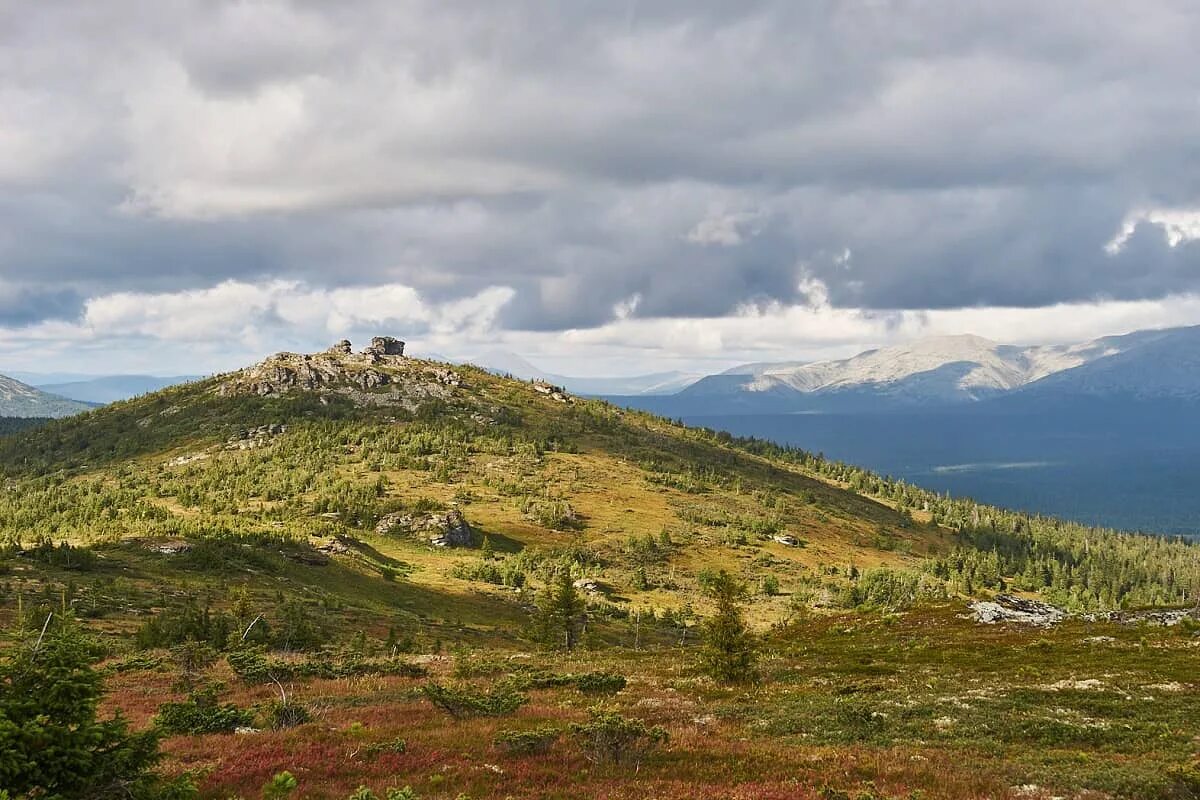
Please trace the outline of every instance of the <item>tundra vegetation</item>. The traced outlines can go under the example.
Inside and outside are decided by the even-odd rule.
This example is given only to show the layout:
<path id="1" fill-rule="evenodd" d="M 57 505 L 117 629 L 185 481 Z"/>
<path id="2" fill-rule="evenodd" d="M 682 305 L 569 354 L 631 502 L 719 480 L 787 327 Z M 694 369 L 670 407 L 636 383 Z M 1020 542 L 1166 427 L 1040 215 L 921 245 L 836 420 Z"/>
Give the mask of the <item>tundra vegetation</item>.
<path id="1" fill-rule="evenodd" d="M 1200 796 L 1196 624 L 1158 626 L 1110 618 L 1109 612 L 1191 606 L 1200 595 L 1200 550 L 1184 541 L 1094 529 L 941 496 L 797 449 L 731 437 L 465 368 L 385 356 L 365 380 L 353 359 L 319 386 L 273 392 L 259 377 L 219 376 L 0 438 L 0 786 L 16 797 L 385 798 L 621 797 L 696 798 L 1183 798 Z M 1001 592 L 1041 598 L 1073 613 L 1048 628 L 977 624 L 966 602 Z M 470 527 L 466 546 L 435 546 L 438 525 Z"/>

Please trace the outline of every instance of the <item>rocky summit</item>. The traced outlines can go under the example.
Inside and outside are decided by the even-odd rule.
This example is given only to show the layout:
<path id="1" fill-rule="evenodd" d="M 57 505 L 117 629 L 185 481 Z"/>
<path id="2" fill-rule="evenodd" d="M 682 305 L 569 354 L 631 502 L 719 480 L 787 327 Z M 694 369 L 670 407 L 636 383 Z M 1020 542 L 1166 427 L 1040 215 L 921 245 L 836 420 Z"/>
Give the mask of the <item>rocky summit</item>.
<path id="1" fill-rule="evenodd" d="M 343 339 L 324 351 L 311 354 L 280 352 L 255 365 L 230 374 L 220 381 L 216 389 L 217 394 L 224 397 L 247 395 L 278 397 L 295 392 L 312 392 L 319 396 L 342 395 L 361 405 L 387 406 L 396 405 L 411 409 L 427 399 L 447 399 L 450 390 L 462 384 L 457 373 L 443 365 L 406 357 L 404 353 L 405 343 L 391 336 L 377 336 L 359 353 L 354 353 L 351 341 Z"/>

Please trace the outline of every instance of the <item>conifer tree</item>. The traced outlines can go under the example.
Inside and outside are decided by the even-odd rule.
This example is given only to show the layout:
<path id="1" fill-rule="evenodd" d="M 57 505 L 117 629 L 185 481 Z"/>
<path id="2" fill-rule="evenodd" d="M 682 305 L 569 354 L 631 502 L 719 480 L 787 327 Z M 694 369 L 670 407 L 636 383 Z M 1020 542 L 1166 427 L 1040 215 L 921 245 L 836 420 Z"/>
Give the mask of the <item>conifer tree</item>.
<path id="1" fill-rule="evenodd" d="M 131 733 L 121 716 L 99 721 L 96 711 L 102 694 L 101 677 L 91 666 L 88 645 L 70 621 L 44 630 L 36 643 L 15 645 L 0 663 L 0 786 L 19 797 L 47 796 L 67 800 L 104 800 L 108 798 L 175 798 L 188 795 L 184 785 L 163 786 L 151 771 L 160 758 L 156 733 Z"/>
<path id="2" fill-rule="evenodd" d="M 569 568 L 564 566 L 557 570 L 549 584 L 543 591 L 534 621 L 535 637 L 545 645 L 570 651 L 577 645 L 586 621 L 586 607 L 583 599 L 573 585 Z"/>
<path id="3" fill-rule="evenodd" d="M 745 585 L 722 570 L 706 580 L 704 590 L 716 603 L 716 613 L 704 621 L 702 628 L 701 666 L 712 678 L 725 683 L 746 683 L 756 678 L 757 647 L 756 638 L 746 625 L 742 605 L 748 593 Z"/>

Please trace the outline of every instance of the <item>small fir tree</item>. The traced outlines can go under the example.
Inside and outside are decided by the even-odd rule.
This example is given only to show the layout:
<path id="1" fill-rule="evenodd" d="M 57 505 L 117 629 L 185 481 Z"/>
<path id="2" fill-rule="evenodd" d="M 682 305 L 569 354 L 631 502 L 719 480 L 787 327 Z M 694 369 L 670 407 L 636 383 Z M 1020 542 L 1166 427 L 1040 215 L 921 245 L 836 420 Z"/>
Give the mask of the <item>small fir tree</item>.
<path id="1" fill-rule="evenodd" d="M 563 567 L 556 571 L 548 586 L 544 590 L 535 616 L 534 625 L 536 638 L 545 645 L 570 651 L 575 648 L 586 623 L 586 605 L 573 584 L 569 569 Z"/>
<path id="2" fill-rule="evenodd" d="M 747 589 L 742 583 L 723 570 L 707 578 L 704 589 L 716 604 L 716 613 L 703 622 L 702 631 L 701 665 L 704 671 L 716 680 L 726 683 L 744 683 L 756 679 L 757 646 L 756 637 L 750 632 L 744 618 L 742 604 L 747 596 Z"/>

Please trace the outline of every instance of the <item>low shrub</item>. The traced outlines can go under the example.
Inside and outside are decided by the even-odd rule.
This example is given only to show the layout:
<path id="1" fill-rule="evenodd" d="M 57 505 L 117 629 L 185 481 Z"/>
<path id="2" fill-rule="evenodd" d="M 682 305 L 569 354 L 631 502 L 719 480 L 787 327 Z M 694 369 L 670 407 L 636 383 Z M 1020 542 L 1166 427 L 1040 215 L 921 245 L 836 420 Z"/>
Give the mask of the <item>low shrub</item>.
<path id="1" fill-rule="evenodd" d="M 407 741 L 399 737 L 390 740 L 374 743 L 366 747 L 363 752 L 364 757 L 369 760 L 373 760 L 381 755 L 390 753 L 395 754 L 401 754 L 407 751 Z"/>
<path id="2" fill-rule="evenodd" d="M 254 717 L 252 712 L 231 704 L 222 704 L 217 701 L 217 687 L 209 687 L 191 693 L 186 701 L 161 704 L 155 723 L 161 731 L 169 735 L 192 735 L 216 733 L 232 733 L 236 728 L 251 725 Z"/>
<path id="3" fill-rule="evenodd" d="M 627 684 L 626 677 L 618 673 L 600 672 L 591 672 L 577 676 L 574 681 L 575 687 L 581 692 L 587 694 L 615 694 L 623 690 Z"/>
<path id="4" fill-rule="evenodd" d="M 374 676 L 426 677 L 428 673 L 424 667 L 397 658 L 365 659 L 356 656 L 339 660 L 328 656 L 317 656 L 312 658 L 293 660 L 268 657 L 262 650 L 255 648 L 245 648 L 228 653 L 227 661 L 236 675 L 249 684 L 264 683 L 272 679 L 285 680 L 300 678 L 324 678 L 331 679 L 349 677 Z"/>
<path id="5" fill-rule="evenodd" d="M 231 616 L 218 612 L 213 612 L 207 603 L 202 607 L 190 600 L 179 606 L 166 608 L 146 621 L 137 631 L 135 639 L 137 646 L 141 649 L 168 647 L 188 642 L 202 642 L 218 649 L 223 649 L 235 626 Z"/>
<path id="6" fill-rule="evenodd" d="M 573 687 L 585 694 L 614 694 L 624 689 L 628 683 L 626 677 L 618 673 L 596 671 L 582 674 L 552 674 L 546 673 L 536 674 L 526 677 L 523 683 L 531 688 L 544 688 Z"/>
<path id="7" fill-rule="evenodd" d="M 267 706 L 264 715 L 266 725 L 273 730 L 282 730 L 292 728 L 312 721 L 312 713 L 304 706 L 292 701 L 283 702 L 277 701 Z"/>
<path id="8" fill-rule="evenodd" d="M 501 731 L 494 737 L 494 744 L 500 751 L 508 755 L 519 756 L 542 754 L 549 750 L 562 734 L 562 730 L 552 726 L 548 726 L 525 730 L 517 730 Z"/>
<path id="9" fill-rule="evenodd" d="M 298 781 L 289 771 L 284 771 L 277 774 L 263 786 L 261 793 L 262 800 L 285 800 L 293 794 L 298 787 Z"/>
<path id="10" fill-rule="evenodd" d="M 585 756 L 594 763 L 613 764 L 640 763 L 645 756 L 668 740 L 668 733 L 660 726 L 649 727 L 641 720 L 625 718 L 618 713 L 592 709 L 588 723 L 572 723 L 570 729 L 572 737 L 580 742 Z"/>
<path id="11" fill-rule="evenodd" d="M 422 693 L 435 706 L 455 718 L 483 716 L 502 716 L 510 714 L 529 702 L 529 698 L 520 692 L 510 684 L 499 684 L 489 692 L 480 692 L 464 686 L 445 686 L 435 683 L 428 683 L 422 689 Z"/>

